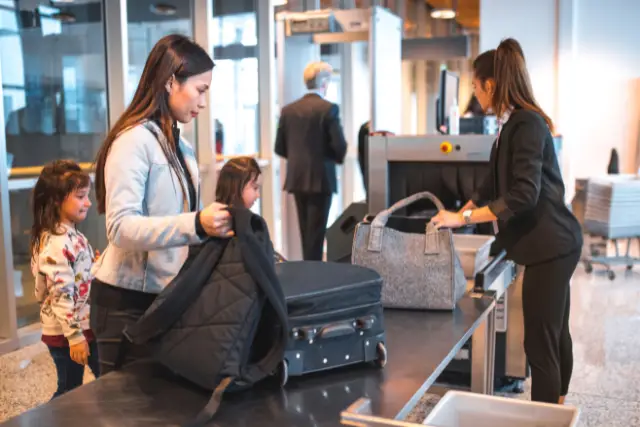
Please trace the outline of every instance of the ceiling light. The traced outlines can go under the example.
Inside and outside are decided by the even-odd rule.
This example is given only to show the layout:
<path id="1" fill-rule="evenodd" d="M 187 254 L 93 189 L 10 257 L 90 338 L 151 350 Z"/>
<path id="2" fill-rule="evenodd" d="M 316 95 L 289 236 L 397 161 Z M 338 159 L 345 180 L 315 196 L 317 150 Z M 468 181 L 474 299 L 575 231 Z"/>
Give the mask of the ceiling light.
<path id="1" fill-rule="evenodd" d="M 62 23 L 72 23 L 76 22 L 76 18 L 74 14 L 66 12 L 62 12 L 58 13 L 55 13 L 51 15 L 51 19 L 52 18 L 61 22 Z"/>
<path id="2" fill-rule="evenodd" d="M 282 6 L 287 4 L 287 0 L 273 0 L 273 6 Z"/>
<path id="3" fill-rule="evenodd" d="M 170 16 L 175 15 L 177 11 L 176 7 L 170 4 L 160 3 L 155 3 L 157 4 L 152 4 L 150 7 L 151 12 L 162 16 Z"/>
<path id="4" fill-rule="evenodd" d="M 455 10 L 447 8 L 438 8 L 432 10 L 430 16 L 435 19 L 453 19 L 455 18 L 457 14 L 456 14 Z"/>

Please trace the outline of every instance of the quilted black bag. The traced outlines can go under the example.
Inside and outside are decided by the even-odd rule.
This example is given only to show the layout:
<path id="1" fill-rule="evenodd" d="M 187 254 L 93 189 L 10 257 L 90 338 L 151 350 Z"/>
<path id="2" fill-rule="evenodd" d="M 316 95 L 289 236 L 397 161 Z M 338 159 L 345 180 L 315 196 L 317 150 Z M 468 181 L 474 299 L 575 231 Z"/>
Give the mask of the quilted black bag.
<path id="1" fill-rule="evenodd" d="M 231 208 L 235 237 L 228 239 L 211 238 L 201 245 L 191 248 L 190 256 L 179 274 L 159 295 L 152 305 L 137 323 L 125 330 L 126 339 L 135 344 L 147 344 L 151 349 L 154 358 L 174 372 L 206 389 L 213 390 L 213 396 L 191 425 L 202 425 L 209 421 L 217 411 L 223 392 L 247 388 L 273 373 L 283 359 L 288 333 L 286 306 L 282 289 L 276 275 L 274 251 L 265 222 L 262 218 L 245 209 Z"/>

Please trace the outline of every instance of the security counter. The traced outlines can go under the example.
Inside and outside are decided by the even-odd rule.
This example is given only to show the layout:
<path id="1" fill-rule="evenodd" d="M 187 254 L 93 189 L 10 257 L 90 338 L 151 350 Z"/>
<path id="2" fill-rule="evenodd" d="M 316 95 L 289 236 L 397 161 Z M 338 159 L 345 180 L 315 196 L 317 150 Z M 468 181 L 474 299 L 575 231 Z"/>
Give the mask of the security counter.
<path id="1" fill-rule="evenodd" d="M 305 426 L 312 427 L 341 425 L 341 413 L 361 399 L 367 399 L 370 404 L 368 413 L 386 419 L 404 419 L 467 340 L 471 338 L 474 342 L 472 391 L 490 394 L 493 388 L 493 357 L 495 341 L 495 297 L 468 294 L 464 297 L 453 312 L 432 312 L 385 310 L 385 322 L 387 334 L 388 362 L 384 369 L 363 365 L 291 379 L 282 390 L 275 381 L 266 381 L 248 391 L 225 395 L 213 425 L 220 427 L 257 426 Z M 180 379 L 153 362 L 140 362 L 126 367 L 122 371 L 109 374 L 2 424 L 6 427 L 46 426 L 50 427 L 119 426 L 131 427 L 180 425 L 192 419 L 208 401 L 210 393 Z"/>

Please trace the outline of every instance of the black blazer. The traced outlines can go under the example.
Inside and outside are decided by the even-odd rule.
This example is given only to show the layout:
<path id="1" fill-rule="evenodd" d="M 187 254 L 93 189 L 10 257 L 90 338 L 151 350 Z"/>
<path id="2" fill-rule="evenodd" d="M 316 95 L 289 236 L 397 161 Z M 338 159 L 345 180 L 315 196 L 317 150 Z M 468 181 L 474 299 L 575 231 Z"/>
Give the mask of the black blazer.
<path id="1" fill-rule="evenodd" d="M 312 193 L 329 194 L 337 192 L 336 164 L 342 164 L 346 155 L 347 145 L 340 122 L 338 106 L 324 99 L 318 95 L 310 93 L 298 100 L 286 106 L 282 109 L 277 132 L 275 147 L 275 153 L 287 160 L 287 170 L 284 190 L 293 193 Z"/>
<path id="2" fill-rule="evenodd" d="M 498 247 L 505 249 L 509 258 L 522 265 L 531 265 L 567 255 L 582 248 L 582 233 L 580 224 L 567 207 L 564 200 L 565 190 L 554 147 L 552 136 L 543 118 L 537 113 L 517 108 L 503 127 L 498 140 L 493 145 L 490 160 L 490 172 L 471 200 L 479 207 L 483 201 L 489 201 L 488 207 L 498 218 L 499 231 L 496 241 Z"/>
<path id="3" fill-rule="evenodd" d="M 368 145 L 368 141 L 370 130 L 370 121 L 367 121 L 360 127 L 358 135 L 358 160 L 363 180 L 365 191 L 367 190 L 368 180 L 367 174 L 368 168 L 367 155 Z"/>

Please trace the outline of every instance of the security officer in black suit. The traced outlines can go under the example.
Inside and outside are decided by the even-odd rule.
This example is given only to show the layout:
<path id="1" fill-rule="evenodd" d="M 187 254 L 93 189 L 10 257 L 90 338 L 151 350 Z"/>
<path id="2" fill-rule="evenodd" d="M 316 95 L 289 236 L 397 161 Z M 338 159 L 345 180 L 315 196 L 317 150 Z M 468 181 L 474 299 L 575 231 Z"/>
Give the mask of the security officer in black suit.
<path id="1" fill-rule="evenodd" d="M 523 52 L 518 42 L 507 38 L 496 49 L 483 53 L 475 60 L 473 82 L 475 95 L 485 111 L 491 108 L 499 118 L 500 132 L 491 152 L 490 173 L 473 198 L 458 212 L 441 211 L 431 221 L 438 227 L 458 227 L 465 224 L 497 221 L 499 231 L 495 242 L 506 251 L 508 257 L 525 268 L 523 283 L 524 346 L 532 376 L 532 401 L 562 404 L 568 391 L 573 365 L 572 341 L 569 329 L 570 301 L 570 280 L 579 261 L 583 242 L 580 224 L 566 206 L 564 185 L 554 147 L 552 135 L 553 123 L 539 106 L 534 98 Z"/>
<path id="2" fill-rule="evenodd" d="M 282 108 L 275 142 L 275 153 L 287 160 L 287 169 L 284 190 L 294 195 L 296 204 L 303 250 L 304 260 L 322 260 L 325 234 L 333 194 L 337 192 L 336 164 L 342 164 L 346 155 L 347 145 L 340 121 L 338 106 L 324 99 L 333 71 L 329 64 L 322 62 L 312 62 L 304 70 L 304 81 L 309 92 L 298 100 Z"/>

